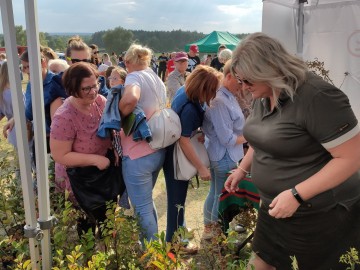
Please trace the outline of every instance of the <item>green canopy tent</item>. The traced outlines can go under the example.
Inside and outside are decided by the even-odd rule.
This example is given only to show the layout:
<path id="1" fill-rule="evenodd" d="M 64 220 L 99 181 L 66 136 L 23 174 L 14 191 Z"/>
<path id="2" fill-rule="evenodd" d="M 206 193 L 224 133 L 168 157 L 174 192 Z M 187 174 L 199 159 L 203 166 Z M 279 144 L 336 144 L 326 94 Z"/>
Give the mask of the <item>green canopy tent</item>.
<path id="1" fill-rule="evenodd" d="M 226 45 L 226 47 L 233 51 L 240 41 L 237 37 L 228 32 L 214 31 L 210 33 L 210 34 L 199 40 L 185 45 L 185 51 L 189 51 L 189 47 L 193 44 L 194 44 L 198 45 L 200 53 L 217 53 L 218 51 L 218 47 L 222 44 Z"/>

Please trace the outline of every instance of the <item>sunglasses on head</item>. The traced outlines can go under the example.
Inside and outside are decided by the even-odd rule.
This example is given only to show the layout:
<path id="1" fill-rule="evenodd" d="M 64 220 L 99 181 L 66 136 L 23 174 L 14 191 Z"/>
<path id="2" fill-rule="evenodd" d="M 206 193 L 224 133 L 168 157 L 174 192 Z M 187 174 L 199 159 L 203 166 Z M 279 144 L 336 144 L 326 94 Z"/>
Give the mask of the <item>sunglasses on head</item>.
<path id="1" fill-rule="evenodd" d="M 77 59 L 68 57 L 68 60 L 72 62 L 74 65 L 74 63 L 83 62 L 91 63 L 91 60 L 89 59 Z"/>

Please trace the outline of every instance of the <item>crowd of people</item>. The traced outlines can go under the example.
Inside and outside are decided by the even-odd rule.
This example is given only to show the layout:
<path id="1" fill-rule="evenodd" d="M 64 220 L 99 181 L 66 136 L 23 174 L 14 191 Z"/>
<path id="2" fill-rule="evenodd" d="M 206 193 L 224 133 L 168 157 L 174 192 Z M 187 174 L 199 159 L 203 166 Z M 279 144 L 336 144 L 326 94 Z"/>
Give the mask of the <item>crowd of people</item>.
<path id="1" fill-rule="evenodd" d="M 167 216 L 166 241 L 170 242 L 178 229 L 186 226 L 185 207 L 189 181 L 177 180 L 174 175 L 174 144 L 161 149 L 150 148 L 151 131 L 147 122 L 164 104 L 172 108 L 179 117 L 181 125 L 181 135 L 178 143 L 189 161 L 196 169 L 200 178 L 210 182 L 209 192 L 204 203 L 203 239 L 210 240 L 219 234 L 219 197 L 224 186 L 230 193 L 237 191 L 238 183 L 249 173 L 260 194 L 261 204 L 252 246 L 254 254 L 249 263 L 257 269 L 291 269 L 291 255 L 296 257 L 300 269 L 339 269 L 339 257 L 350 247 L 360 248 L 360 175 L 360 134 L 358 122 L 344 93 L 307 70 L 306 63 L 287 52 L 278 41 L 262 33 L 248 35 L 233 51 L 220 44 L 216 58 L 206 54 L 201 62 L 198 45 L 191 45 L 188 52 L 171 52 L 169 58 L 164 52 L 156 59 L 150 48 L 137 44 L 132 44 L 120 58 L 114 52 L 100 55 L 98 45 L 88 45 L 78 36 L 69 39 L 64 60 L 59 60 L 50 48 L 41 48 L 40 52 L 44 102 L 46 141 L 48 152 L 55 161 L 55 183 L 57 192 L 70 191 L 73 205 L 85 211 L 85 220 L 79 220 L 79 231 L 94 228 L 105 219 L 105 205 L 91 207 L 83 201 L 73 182 L 73 169 L 93 167 L 102 172 L 113 166 L 121 176 L 127 191 L 115 193 L 129 199 L 137 214 L 142 228 L 140 239 L 153 240 L 158 230 L 156 207 L 153 198 L 153 190 L 161 168 L 164 172 L 167 196 Z M 0 70 L 0 119 L 6 117 L 8 121 L 4 128 L 4 136 L 16 147 L 15 133 L 9 80 L 6 60 L 0 55 L 2 64 Z M 28 82 L 24 96 L 26 117 L 29 124 L 29 147 L 33 150 L 31 91 L 35 91 Z M 203 164 L 190 139 L 199 132 L 208 153 L 210 166 Z M 96 189 L 89 184 L 81 187 L 81 191 L 91 198 L 108 191 L 106 184 Z M 20 57 L 23 72 L 30 74 L 28 53 L 24 52 Z M 197 247 L 192 246 L 187 239 L 182 239 L 185 253 L 197 253 Z M 234 168 L 234 172 L 228 178 L 228 172 Z M 243 147 L 250 146 L 245 155 Z M 112 193 L 110 199 L 117 200 Z"/>

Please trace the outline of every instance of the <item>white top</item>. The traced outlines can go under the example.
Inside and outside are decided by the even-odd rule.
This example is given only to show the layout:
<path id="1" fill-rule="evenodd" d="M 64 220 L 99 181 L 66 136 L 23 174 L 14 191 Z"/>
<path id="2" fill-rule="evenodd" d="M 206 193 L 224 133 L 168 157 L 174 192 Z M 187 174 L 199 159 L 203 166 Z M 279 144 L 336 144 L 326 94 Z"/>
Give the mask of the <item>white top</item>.
<path id="1" fill-rule="evenodd" d="M 125 87 L 129 85 L 135 85 L 139 87 L 141 92 L 140 93 L 140 98 L 138 102 L 138 106 L 143 109 L 148 119 L 149 119 L 149 114 L 151 115 L 155 110 L 159 109 L 161 104 L 166 104 L 166 87 L 162 81 L 152 69 L 148 68 L 141 71 L 135 71 L 128 74 L 125 81 Z"/>

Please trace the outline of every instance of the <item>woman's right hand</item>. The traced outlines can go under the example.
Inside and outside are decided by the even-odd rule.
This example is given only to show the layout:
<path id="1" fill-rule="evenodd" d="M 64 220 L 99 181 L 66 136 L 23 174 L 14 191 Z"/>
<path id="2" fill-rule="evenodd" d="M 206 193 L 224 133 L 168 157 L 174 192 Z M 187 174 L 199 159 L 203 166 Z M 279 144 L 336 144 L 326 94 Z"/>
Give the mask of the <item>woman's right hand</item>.
<path id="1" fill-rule="evenodd" d="M 211 180 L 211 174 L 209 169 L 204 166 L 203 165 L 199 171 L 198 170 L 199 175 L 202 180 L 207 181 Z"/>
<path id="2" fill-rule="evenodd" d="M 238 189 L 238 184 L 243 177 L 245 177 L 245 172 L 239 169 L 237 169 L 228 177 L 224 185 L 225 189 L 229 192 L 232 193 L 237 191 Z"/>
<path id="3" fill-rule="evenodd" d="M 99 156 L 96 158 L 95 165 L 99 170 L 103 170 L 107 169 L 110 165 L 110 161 L 107 157 L 103 156 Z"/>
<path id="4" fill-rule="evenodd" d="M 3 135 L 6 139 L 8 136 L 8 132 L 11 132 L 15 124 L 14 119 L 15 118 L 10 118 L 12 119 L 9 119 L 5 125 L 3 127 Z"/>

